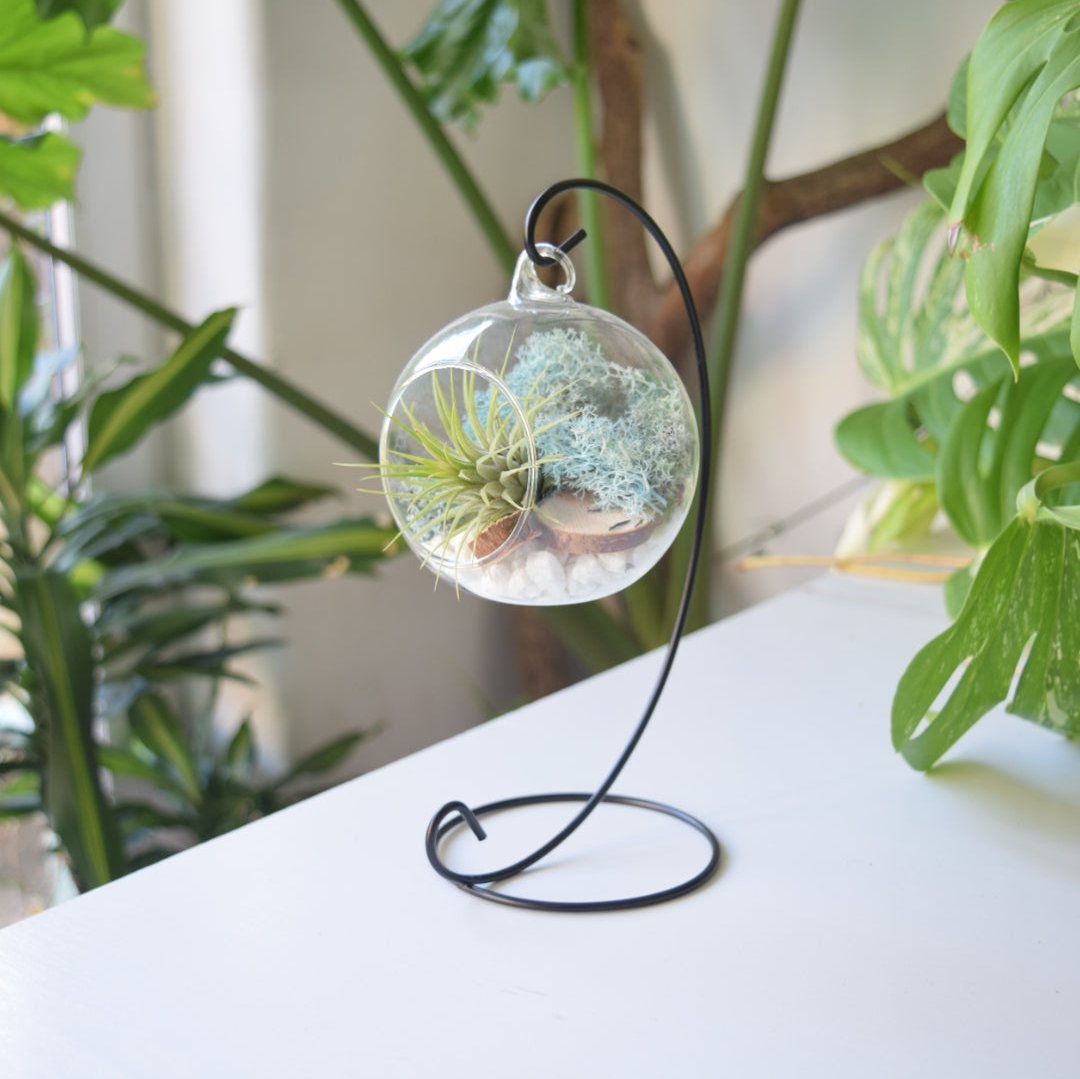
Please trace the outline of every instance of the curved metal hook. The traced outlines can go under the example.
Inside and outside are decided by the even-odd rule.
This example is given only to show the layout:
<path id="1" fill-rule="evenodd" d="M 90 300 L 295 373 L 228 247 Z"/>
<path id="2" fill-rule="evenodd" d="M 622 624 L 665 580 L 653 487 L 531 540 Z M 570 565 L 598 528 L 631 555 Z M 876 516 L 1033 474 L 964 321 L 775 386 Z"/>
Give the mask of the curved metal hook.
<path id="1" fill-rule="evenodd" d="M 498 902 L 535 909 L 573 911 L 626 909 L 661 902 L 695 889 L 712 877 L 720 862 L 720 842 L 706 825 L 680 810 L 654 802 L 608 794 L 643 735 L 666 684 L 686 623 L 706 527 L 708 495 L 711 484 L 711 425 L 709 384 L 701 325 L 685 274 L 670 242 L 650 215 L 632 198 L 604 181 L 578 178 L 560 181 L 545 189 L 531 204 L 525 219 L 525 250 L 535 265 L 553 265 L 556 260 L 539 252 L 535 235 L 538 219 L 549 202 L 564 192 L 577 189 L 592 190 L 615 200 L 628 210 L 657 243 L 668 262 L 686 308 L 697 364 L 700 401 L 699 431 L 702 448 L 693 541 L 680 603 L 662 667 L 642 716 L 621 755 L 598 789 L 592 794 L 541 794 L 508 799 L 472 809 L 459 801 L 447 803 L 434 816 L 427 829 L 426 852 L 432 867 L 443 877 L 478 896 Z M 592 902 L 555 902 L 508 896 L 484 886 L 515 877 L 548 855 L 578 829 L 601 802 L 638 806 L 670 815 L 695 828 L 708 840 L 711 853 L 707 866 L 692 878 L 670 889 L 626 899 Z M 460 873 L 448 867 L 439 856 L 439 842 L 450 830 L 467 823 L 478 839 L 485 838 L 478 817 L 522 806 L 552 802 L 581 802 L 585 804 L 555 836 L 528 855 L 501 869 L 475 874 Z M 564 253 L 585 238 L 585 232 L 579 229 L 559 247 Z M 452 812 L 458 814 L 457 820 L 446 821 Z"/>

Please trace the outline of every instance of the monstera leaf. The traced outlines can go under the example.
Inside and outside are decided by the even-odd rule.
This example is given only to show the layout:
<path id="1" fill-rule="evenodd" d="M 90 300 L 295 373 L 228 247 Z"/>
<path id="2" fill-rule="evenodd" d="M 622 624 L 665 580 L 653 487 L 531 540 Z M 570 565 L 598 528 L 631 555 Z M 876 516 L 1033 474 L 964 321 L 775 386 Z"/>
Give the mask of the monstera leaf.
<path id="1" fill-rule="evenodd" d="M 403 58 L 421 77 L 421 88 L 433 114 L 443 122 L 462 120 L 467 129 L 475 127 L 482 105 L 494 103 L 503 83 L 513 83 L 526 101 L 536 101 L 570 78 L 549 28 L 544 0 L 442 0 L 414 39 L 402 51 Z"/>
<path id="2" fill-rule="evenodd" d="M 955 530 L 971 545 L 980 549 L 992 542 L 1014 515 L 1018 492 L 1030 481 L 1042 455 L 1053 455 L 1054 459 L 1069 460 L 1080 444 L 1080 404 L 1062 392 L 1078 373 L 1059 338 L 1059 357 L 1023 369 L 1016 383 L 1008 375 L 980 391 L 962 406 L 942 445 L 937 461 L 937 487 L 941 504 Z M 1056 425 L 1065 439 L 1057 446 L 1047 438 L 1052 416 L 1065 418 Z"/>
<path id="3" fill-rule="evenodd" d="M 1019 668 L 1020 674 L 1008 711 L 1075 738 L 1080 733 L 1080 617 L 1080 501 L 1075 494 L 1080 478 L 1080 461 L 1050 467 L 1024 487 L 1017 500 L 1018 514 L 987 551 L 956 623 L 921 649 L 902 676 L 894 699 L 892 715 L 893 744 L 915 768 L 928 769 L 980 718 L 1006 698 Z M 934 709 L 938 696 L 960 675 L 941 707 Z M 1059 496 L 1066 489 L 1073 491 L 1073 503 L 1062 505 Z"/>
<path id="4" fill-rule="evenodd" d="M 1015 372 L 1019 372 L 1021 345 L 1019 285 L 1021 266 L 1036 210 L 1036 194 L 1045 166 L 1050 129 L 1063 97 L 1080 86 L 1080 0 L 1014 0 L 998 10 L 974 48 L 967 70 L 965 133 L 967 141 L 949 212 L 954 238 L 964 253 L 967 297 L 974 317 L 1006 354 Z M 1075 161 L 1076 146 L 1060 142 L 1051 148 L 1061 157 Z M 1075 200 L 1075 189 L 1064 194 Z"/>
<path id="5" fill-rule="evenodd" d="M 939 452 L 970 395 L 993 383 L 999 385 L 1004 368 L 998 351 L 975 322 L 963 298 L 963 264 L 947 254 L 943 211 L 929 199 L 911 213 L 895 238 L 879 246 L 869 258 L 859 282 L 858 362 L 869 381 L 891 395 L 893 399 L 861 408 L 841 421 L 836 433 L 839 450 L 861 472 L 884 479 L 924 483 L 937 481 Z M 1062 287 L 1033 279 L 1024 284 L 1024 346 L 1037 361 L 1053 360 L 1066 352 L 1071 295 Z M 1030 478 L 1030 457 L 1023 466 Z"/>

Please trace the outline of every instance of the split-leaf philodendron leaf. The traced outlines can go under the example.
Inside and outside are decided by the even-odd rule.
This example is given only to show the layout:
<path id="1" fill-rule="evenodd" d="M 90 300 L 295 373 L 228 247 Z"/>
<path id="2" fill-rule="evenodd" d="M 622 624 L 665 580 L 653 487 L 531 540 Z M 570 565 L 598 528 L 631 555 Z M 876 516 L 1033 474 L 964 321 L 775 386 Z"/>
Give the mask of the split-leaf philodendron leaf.
<path id="1" fill-rule="evenodd" d="M 896 692 L 892 713 L 893 743 L 916 769 L 929 769 L 981 716 L 1006 699 L 1019 669 L 1019 679 L 1007 710 L 1073 737 L 1080 735 L 1080 549 L 1080 503 L 1061 505 L 1051 499 L 1064 488 L 1075 490 L 1080 478 L 1080 462 L 1050 467 L 1024 488 L 1017 500 L 1019 513 L 988 549 L 956 623 L 921 649 L 904 673 Z M 935 702 L 955 677 L 960 676 L 940 707 L 935 709 Z"/>
<path id="2" fill-rule="evenodd" d="M 1037 188 L 1045 165 L 1044 154 L 1052 124 L 1063 97 L 1080 86 L 1080 0 L 1014 0 L 999 9 L 976 44 L 967 67 L 965 147 L 949 214 L 965 257 L 965 279 L 968 301 L 975 319 L 1007 355 L 1015 373 L 1019 371 L 1021 345 L 1019 285 L 1021 265 L 1035 216 Z"/>

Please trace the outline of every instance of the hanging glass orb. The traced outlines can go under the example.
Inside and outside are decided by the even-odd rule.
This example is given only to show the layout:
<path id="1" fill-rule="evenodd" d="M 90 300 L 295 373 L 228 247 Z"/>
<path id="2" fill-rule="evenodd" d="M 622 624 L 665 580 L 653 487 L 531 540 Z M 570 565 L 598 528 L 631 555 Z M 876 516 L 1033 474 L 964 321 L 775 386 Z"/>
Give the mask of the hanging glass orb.
<path id="1" fill-rule="evenodd" d="M 555 290 L 543 284 L 525 253 L 519 259 L 508 299 L 471 312 L 444 328 L 423 346 L 404 369 L 392 393 L 381 434 L 379 470 L 391 511 L 406 541 L 432 572 L 484 598 L 517 604 L 552 605 L 590 601 L 621 590 L 646 573 L 667 550 L 687 515 L 695 490 L 700 452 L 695 416 L 686 391 L 669 361 L 649 340 L 623 320 L 570 298 L 575 271 L 562 251 L 541 245 L 561 266 L 566 279 Z"/>

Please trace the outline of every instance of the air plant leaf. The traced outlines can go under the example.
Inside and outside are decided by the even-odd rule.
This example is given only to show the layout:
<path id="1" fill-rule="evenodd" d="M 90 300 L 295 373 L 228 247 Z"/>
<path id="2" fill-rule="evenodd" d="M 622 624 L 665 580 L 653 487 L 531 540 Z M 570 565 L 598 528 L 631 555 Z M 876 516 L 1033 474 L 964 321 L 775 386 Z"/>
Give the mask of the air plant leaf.
<path id="1" fill-rule="evenodd" d="M 462 121 L 467 129 L 475 128 L 482 106 L 496 102 L 502 84 L 513 83 L 526 101 L 535 102 L 570 78 L 550 30 L 544 0 L 441 0 L 419 32 L 402 50 L 402 57 L 420 76 L 421 89 L 433 114 L 442 122 Z"/>
<path id="2" fill-rule="evenodd" d="M 63 135 L 51 133 L 21 138 L 0 137 L 0 195 L 6 195 L 23 211 L 46 209 L 55 202 L 74 199 L 74 182 L 82 152 Z"/>
<path id="3" fill-rule="evenodd" d="M 893 744 L 916 769 L 929 769 L 978 720 L 1006 698 L 1019 668 L 1016 690 L 1006 710 L 1073 737 L 1080 735 L 1080 621 L 1075 615 L 1080 608 L 1080 505 L 1056 505 L 1048 497 L 1057 489 L 1074 488 L 1080 477 L 1080 462 L 1054 466 L 1026 485 L 1017 499 L 1019 513 L 991 545 L 975 577 L 959 617 L 951 627 L 921 649 L 902 676 L 892 705 Z M 943 704 L 935 711 L 935 702 L 956 675 L 960 675 Z"/>
<path id="4" fill-rule="evenodd" d="M 1044 147 L 1061 98 L 1080 86 L 1080 2 L 1076 0 L 1014 0 L 999 9 L 976 44 L 968 66 L 965 122 L 967 144 L 948 215 L 964 256 L 967 297 L 974 318 L 1006 354 L 1015 374 L 1019 372 L 1021 330 L 1019 290 L 1021 264 L 1030 232 Z"/>
<path id="5" fill-rule="evenodd" d="M 102 25 L 89 32 L 78 16 L 69 12 L 42 22 L 32 0 L 0 0 L 0 111 L 17 122 L 32 127 L 54 112 L 70 120 L 81 120 L 92 105 L 99 103 L 121 107 L 150 108 L 155 102 L 144 71 L 144 46 L 138 39 Z"/>

